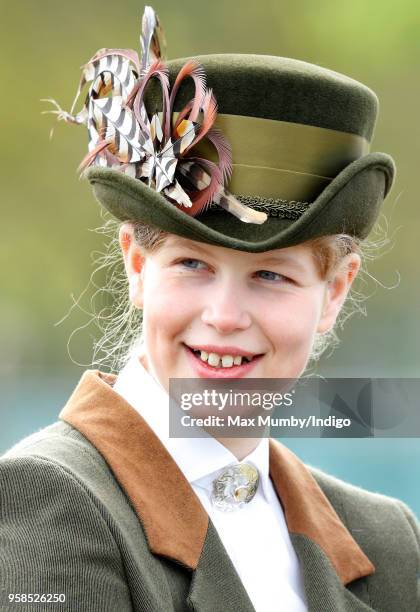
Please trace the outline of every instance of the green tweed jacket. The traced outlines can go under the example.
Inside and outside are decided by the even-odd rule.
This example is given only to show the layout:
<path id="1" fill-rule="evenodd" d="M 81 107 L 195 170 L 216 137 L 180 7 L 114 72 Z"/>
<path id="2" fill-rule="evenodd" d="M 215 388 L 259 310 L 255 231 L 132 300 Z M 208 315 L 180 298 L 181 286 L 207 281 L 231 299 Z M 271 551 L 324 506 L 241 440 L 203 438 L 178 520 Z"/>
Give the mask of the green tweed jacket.
<path id="1" fill-rule="evenodd" d="M 116 376 L 87 369 L 56 422 L 20 442 L 0 458 L 0 611 L 64 610 L 94 612 L 251 612 L 255 610 L 212 522 L 182 472 L 142 417 L 111 388 Z M 309 612 L 415 612 L 420 610 L 420 527 L 411 509 L 398 500 L 357 488 L 302 463 L 287 447 L 270 438 L 270 475 L 283 508 L 292 543 L 300 560 Z M 284 610 L 279 600 L 277 610 Z"/>

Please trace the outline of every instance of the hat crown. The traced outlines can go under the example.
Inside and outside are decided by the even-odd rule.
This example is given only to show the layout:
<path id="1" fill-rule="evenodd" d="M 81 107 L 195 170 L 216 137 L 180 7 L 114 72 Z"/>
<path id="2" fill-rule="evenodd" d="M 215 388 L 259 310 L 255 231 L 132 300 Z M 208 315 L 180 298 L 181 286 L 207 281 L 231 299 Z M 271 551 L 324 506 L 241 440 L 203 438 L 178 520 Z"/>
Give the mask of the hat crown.
<path id="1" fill-rule="evenodd" d="M 212 89 L 217 101 L 219 114 L 239 115 L 262 118 L 314 126 L 358 135 L 370 142 L 374 131 L 379 105 L 378 98 L 372 90 L 363 84 L 347 76 L 326 68 L 299 60 L 289 58 L 265 55 L 237 54 L 214 54 L 193 56 L 204 68 L 207 78 L 207 85 Z M 186 81 L 182 85 L 176 99 L 175 110 L 180 110 L 193 95 L 193 82 Z M 171 84 L 180 70 L 189 58 L 177 58 L 167 62 Z M 151 86 L 152 104 L 156 105 L 155 89 Z"/>

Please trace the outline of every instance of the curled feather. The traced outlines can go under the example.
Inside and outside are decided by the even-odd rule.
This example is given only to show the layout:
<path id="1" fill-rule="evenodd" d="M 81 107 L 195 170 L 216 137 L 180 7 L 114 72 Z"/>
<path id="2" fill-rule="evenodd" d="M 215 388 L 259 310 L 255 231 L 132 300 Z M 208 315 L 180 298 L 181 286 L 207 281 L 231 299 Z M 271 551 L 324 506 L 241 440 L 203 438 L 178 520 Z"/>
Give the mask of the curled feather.
<path id="1" fill-rule="evenodd" d="M 82 73 L 78 88 L 69 113 L 73 114 L 78 99 L 85 84 L 90 81 L 95 81 L 100 74 L 105 72 L 109 73 L 120 82 L 124 97 L 128 94 L 134 85 L 137 76 L 139 72 L 139 60 L 138 55 L 134 50 L 114 49 L 103 48 L 96 53 L 86 64 L 82 66 Z M 136 72 L 132 70 L 130 63 L 134 64 Z"/>
<path id="2" fill-rule="evenodd" d="M 103 48 L 96 52 L 95 55 L 81 68 L 84 68 L 96 61 L 108 56 L 113 55 L 120 56 L 124 58 L 133 63 L 136 69 L 137 75 L 140 73 L 140 63 L 138 53 L 135 51 L 130 49 L 108 48 Z"/>
<path id="3" fill-rule="evenodd" d="M 205 94 L 201 104 L 201 109 L 203 114 L 203 118 L 199 132 L 187 151 L 197 144 L 201 140 L 205 137 L 208 132 L 213 126 L 217 116 L 217 103 L 213 95 L 212 89 L 210 89 L 205 92 Z"/>
<path id="4" fill-rule="evenodd" d="M 153 78 L 157 78 L 160 82 L 162 90 L 163 102 L 163 115 L 164 119 L 163 126 L 163 132 L 165 141 L 169 138 L 170 134 L 169 113 L 168 114 L 169 104 L 169 89 L 168 70 L 161 60 L 158 60 L 151 65 L 143 78 L 139 80 L 135 87 L 127 99 L 126 104 L 132 107 L 135 115 L 143 131 L 147 132 L 147 127 L 144 121 L 144 112 L 145 108 L 144 101 L 144 97 L 145 89 L 149 81 Z"/>
<path id="5" fill-rule="evenodd" d="M 207 133 L 207 138 L 214 146 L 217 152 L 219 160 L 218 165 L 222 173 L 224 183 L 230 180 L 232 173 L 232 151 L 229 143 L 219 128 L 212 127 Z"/>
<path id="6" fill-rule="evenodd" d="M 194 59 L 189 59 L 184 65 L 179 72 L 171 91 L 170 101 L 169 105 L 170 111 L 172 115 L 174 102 L 181 83 L 184 80 L 189 77 L 193 79 L 195 87 L 195 92 L 193 100 L 190 103 L 191 109 L 189 117 L 190 121 L 197 121 L 197 117 L 201 106 L 202 101 L 205 95 L 205 73 L 203 67 Z"/>
<path id="7" fill-rule="evenodd" d="M 97 144 L 94 149 L 87 154 L 83 159 L 79 165 L 78 171 L 81 172 L 91 165 L 95 160 L 98 155 L 106 148 L 111 144 L 104 140 Z"/>

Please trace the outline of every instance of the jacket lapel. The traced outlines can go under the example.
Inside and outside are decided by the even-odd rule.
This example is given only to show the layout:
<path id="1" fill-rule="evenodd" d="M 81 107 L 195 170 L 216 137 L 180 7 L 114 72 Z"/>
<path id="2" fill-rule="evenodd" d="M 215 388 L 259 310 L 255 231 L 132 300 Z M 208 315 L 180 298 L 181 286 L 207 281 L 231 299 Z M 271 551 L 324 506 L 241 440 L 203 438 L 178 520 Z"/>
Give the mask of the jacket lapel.
<path id="1" fill-rule="evenodd" d="M 270 474 L 283 508 L 291 540 L 299 559 L 304 581 L 309 610 L 319 612 L 327 610 L 372 610 L 344 587 L 354 581 L 374 573 L 375 568 L 348 531 L 308 468 L 300 460 L 294 453 L 274 439 L 270 439 Z"/>
<path id="2" fill-rule="evenodd" d="M 329 611 L 334 612 L 338 611 L 343 612 L 372 612 L 373 609 L 361 601 L 351 590 L 342 582 L 322 549 L 305 535 L 290 533 L 291 541 L 298 556 L 303 577 L 308 607 L 309 612 L 324 612 Z M 354 590 L 362 596 L 365 588 L 362 583 L 353 583 L 357 585 Z"/>
<path id="3" fill-rule="evenodd" d="M 338 516 L 328 499 L 308 469 L 298 457 L 284 445 L 274 439 L 270 439 L 270 475 L 272 479 L 284 511 L 289 533 L 302 535 L 317 545 L 327 558 L 341 582 L 345 585 L 361 577 L 367 576 L 375 571 L 374 566 L 360 548 Z"/>
<path id="4" fill-rule="evenodd" d="M 254 608 L 213 524 L 191 486 L 165 447 L 139 413 L 111 388 L 117 376 L 87 369 L 58 417 L 80 431 L 100 452 L 130 500 L 144 529 L 149 548 L 153 554 L 168 558 L 193 571 L 187 602 L 193 611 L 200 612 L 212 612 L 221 608 L 226 612 L 254 612 Z M 301 565 L 310 612 L 323 612 L 328 609 L 353 610 L 370 610 L 345 588 L 346 584 L 374 572 L 375 568 L 352 537 L 306 466 L 286 447 L 270 438 L 270 475 L 283 508 L 290 535 Z M 329 597 L 335 602 L 329 606 Z"/>
<path id="5" fill-rule="evenodd" d="M 201 554 L 191 582 L 187 602 L 193 612 L 213 612 L 221 610 L 225 612 L 256 612 L 244 587 L 235 569 L 211 520 L 209 520 L 209 525 Z"/>

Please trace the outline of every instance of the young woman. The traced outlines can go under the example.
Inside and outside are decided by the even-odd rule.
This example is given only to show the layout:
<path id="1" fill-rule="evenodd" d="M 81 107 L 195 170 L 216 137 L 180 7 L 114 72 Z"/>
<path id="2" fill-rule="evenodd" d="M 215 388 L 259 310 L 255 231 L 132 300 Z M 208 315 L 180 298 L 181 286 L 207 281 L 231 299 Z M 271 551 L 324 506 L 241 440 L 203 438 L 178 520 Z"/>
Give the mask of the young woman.
<path id="1" fill-rule="evenodd" d="M 56 111 L 67 121 L 85 124 L 89 131 L 89 153 L 82 165 L 100 203 L 120 221 L 119 240 L 132 308 L 143 311 L 142 324 L 118 375 L 87 369 L 55 423 L 20 442 L 0 459 L 0 610 L 49 610 L 53 601 L 65 610 L 162 612 L 192 610 L 200 612 L 340 611 L 415 611 L 420 603 L 418 592 L 420 529 L 412 511 L 401 501 L 360 489 L 302 463 L 287 447 L 270 437 L 171 437 L 168 433 L 170 379 L 299 378 L 333 329 L 361 263 L 360 244 L 370 231 L 393 181 L 394 165 L 388 154 L 368 152 L 377 113 L 377 98 L 369 88 L 341 74 L 296 60 L 264 56 L 219 55 L 172 61 L 165 66 L 160 58 L 160 27 L 153 10 L 147 6 L 143 20 L 142 59 L 130 50 L 101 49 L 84 68 L 81 85 L 91 82 L 85 105 L 77 115 Z"/>

